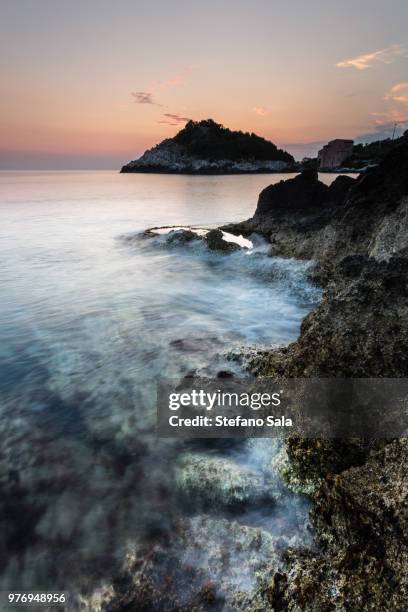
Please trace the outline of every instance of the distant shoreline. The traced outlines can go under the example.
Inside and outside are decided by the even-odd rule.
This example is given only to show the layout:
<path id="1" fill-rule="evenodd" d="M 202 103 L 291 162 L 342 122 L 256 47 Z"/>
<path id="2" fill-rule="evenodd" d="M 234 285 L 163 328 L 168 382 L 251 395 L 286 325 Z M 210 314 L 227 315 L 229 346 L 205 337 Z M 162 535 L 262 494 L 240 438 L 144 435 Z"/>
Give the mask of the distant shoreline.
<path id="1" fill-rule="evenodd" d="M 122 168 L 119 173 L 122 174 L 160 174 L 205 176 L 219 176 L 242 175 L 267 174 L 294 174 L 300 172 L 300 169 L 289 169 L 273 170 L 269 169 L 247 170 L 210 170 L 179 170 L 167 168 L 161 169 L 156 168 L 154 169 L 143 168 L 131 169 L 130 170 Z"/>
<path id="2" fill-rule="evenodd" d="M 301 172 L 303 167 L 277 170 L 264 169 L 249 171 L 208 171 L 182 170 L 184 171 L 168 169 L 145 169 L 127 170 L 121 169 L 118 174 L 156 174 L 161 175 L 165 174 L 170 175 L 201 176 L 222 176 L 245 175 L 252 175 L 269 174 L 273 175 L 280 174 L 297 174 Z M 353 175 L 358 174 L 365 169 L 319 169 L 318 172 L 325 174 L 338 174 Z"/>

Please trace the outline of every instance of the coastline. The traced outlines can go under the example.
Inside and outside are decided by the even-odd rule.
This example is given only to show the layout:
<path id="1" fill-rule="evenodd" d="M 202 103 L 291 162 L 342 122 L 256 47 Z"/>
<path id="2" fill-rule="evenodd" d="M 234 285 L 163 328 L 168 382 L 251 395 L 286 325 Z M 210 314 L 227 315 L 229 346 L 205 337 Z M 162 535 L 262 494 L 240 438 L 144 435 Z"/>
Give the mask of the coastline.
<path id="1" fill-rule="evenodd" d="M 248 370 L 256 377 L 346 377 L 407 377 L 408 312 L 407 305 L 408 250 L 406 226 L 408 219 L 408 142 L 394 149 L 376 169 L 355 179 L 340 177 L 329 187 L 319 182 L 316 174 L 310 171 L 267 188 L 261 193 L 255 215 L 245 222 L 222 226 L 216 231 L 220 240 L 224 231 L 247 236 L 258 233 L 270 242 L 270 255 L 316 260 L 310 277 L 324 290 L 320 302 L 303 321 L 298 339 L 287 346 L 259 351 L 242 351 L 240 356 Z M 296 541 L 279 549 L 264 533 L 215 518 L 193 523 L 194 538 L 207 537 L 209 532 L 238 541 L 244 556 L 240 562 L 249 566 L 254 554 L 254 537 L 269 556 L 269 567 L 258 570 L 259 582 L 255 591 L 236 596 L 228 581 L 224 585 L 235 609 L 251 611 L 268 608 L 292 611 L 304 610 L 385 609 L 404 611 L 408 587 L 408 517 L 406 513 L 408 444 L 406 439 L 375 440 L 365 439 L 308 439 L 290 436 L 272 464 L 289 489 L 308 498 L 311 504 L 310 518 L 314 531 L 313 542 Z M 181 459 L 179 482 L 185 491 L 213 506 L 229 504 L 240 507 L 261 495 L 276 495 L 274 488 L 260 489 L 255 476 L 225 459 L 186 453 Z M 153 585 L 153 578 L 164 557 L 179 563 L 177 550 L 169 553 L 162 549 L 158 553 L 160 561 L 150 556 L 147 569 L 140 576 L 137 567 L 129 567 L 124 574 L 136 582 L 107 599 L 120 607 L 124 602 L 135 601 L 147 606 L 180 607 L 180 573 L 172 574 L 166 589 Z M 219 605 L 216 582 L 198 591 L 188 603 L 204 610 L 211 603 Z M 189 527 L 184 526 L 181 547 L 193 546 Z M 189 230 L 183 229 L 175 233 L 181 244 L 192 239 Z M 240 483 L 243 489 L 230 488 L 231 482 Z M 217 238 L 215 248 L 224 249 Z"/>
<path id="2" fill-rule="evenodd" d="M 377 168 L 348 185 L 341 206 L 332 205 L 328 221 L 304 221 L 305 216 L 315 216 L 311 201 L 302 207 L 303 224 L 292 223 L 288 234 L 288 219 L 273 208 L 280 188 L 272 187 L 269 196 L 270 209 L 258 211 L 250 221 L 222 228 L 231 232 L 265 230 L 272 244 L 271 251 L 274 255 L 312 257 L 317 262 L 311 276 L 324 290 L 320 304 L 304 319 L 298 340 L 284 348 L 251 355 L 246 365 L 255 376 L 290 377 L 407 377 L 408 363 L 404 349 L 408 340 L 407 282 L 408 272 L 408 237 L 405 229 L 408 217 L 408 140 L 394 149 Z M 280 574 L 279 583 L 274 579 L 274 602 L 289 610 L 306 609 L 343 609 L 350 606 L 354 609 L 405 609 L 408 581 L 408 549 L 399 535 L 408 533 L 408 518 L 405 511 L 408 489 L 405 474 L 408 452 L 407 439 L 391 440 L 350 439 L 328 440 L 289 438 L 286 449 L 289 462 L 285 469 L 288 482 L 294 481 L 312 492 L 312 521 L 316 530 L 318 551 L 288 550 L 288 568 Z M 295 179 L 284 189 L 296 192 Z M 275 225 L 279 224 L 285 229 L 286 239 Z M 385 576 L 390 572 L 395 578 L 391 584 Z M 267 218 L 268 213 L 273 217 L 273 229 Z M 333 601 L 333 584 L 337 595 Z M 363 592 L 367 603 L 361 602 Z"/>
<path id="3" fill-rule="evenodd" d="M 120 173 L 127 174 L 168 174 L 202 176 L 224 176 L 237 175 L 260 174 L 295 174 L 301 170 L 290 168 L 284 168 L 275 170 L 259 168 L 251 170 L 239 170 L 213 169 L 209 168 L 197 170 L 191 169 L 192 170 L 184 169 L 183 170 L 168 168 L 162 168 L 155 166 L 150 168 L 148 167 L 129 169 L 126 169 L 125 165 L 120 171 Z"/>
<path id="4" fill-rule="evenodd" d="M 269 471 L 265 480 L 252 464 L 236 461 L 239 446 L 210 443 L 182 447 L 179 457 L 173 456 L 174 482 L 166 504 L 177 498 L 187 514 L 171 513 L 169 532 L 163 529 L 147 543 L 134 542 L 121 573 L 113 575 L 105 593 L 93 591 L 92 577 L 84 573 L 80 600 L 96 611 L 101 600 L 105 606 L 140 605 L 174 608 L 188 601 L 204 611 L 211 599 L 221 606 L 223 599 L 235 609 L 254 610 L 272 606 L 288 609 L 319 609 L 330 606 L 332 582 L 339 586 L 338 609 L 350 603 L 356 606 L 363 589 L 380 610 L 388 596 L 397 611 L 403 596 L 405 552 L 393 530 L 392 522 L 405 534 L 399 492 L 404 491 L 404 466 L 407 450 L 403 441 L 321 440 L 288 439 L 285 447 L 276 448 L 270 439 L 264 446 L 245 444 L 246 459 L 256 456 Z M 257 292 L 274 277 L 282 284 L 282 256 L 300 261 L 299 276 L 308 275 L 325 293 L 303 322 L 300 334 L 295 342 L 250 353 L 243 363 L 256 376 L 405 376 L 406 368 L 406 210 L 407 206 L 406 149 L 402 148 L 377 169 L 356 179 L 340 176 L 329 185 L 319 181 L 313 170 L 279 180 L 261 192 L 257 209 L 249 220 L 210 230 L 197 223 L 196 230 L 208 237 L 202 245 L 193 230 L 171 225 L 176 216 L 169 216 L 170 241 L 161 235 L 150 243 L 151 232 L 140 229 L 135 237 L 123 235 L 120 248 L 128 254 L 133 242 L 145 253 L 159 254 L 157 264 L 170 252 L 169 271 L 174 269 L 175 257 L 193 261 L 193 284 L 195 263 L 206 262 L 213 271 L 213 283 L 220 282 L 223 266 L 238 282 L 238 292 L 243 290 L 242 281 L 260 273 Z M 206 567 L 195 566 L 191 573 L 192 586 L 183 594 L 188 557 L 209 552 L 214 581 L 208 591 L 202 588 L 209 582 Z M 228 244 L 224 232 L 262 238 L 262 251 L 247 257 L 242 239 Z M 394 571 L 400 588 L 387 591 L 382 576 L 384 572 Z M 128 266 L 130 289 L 134 284 L 134 259 L 117 261 L 116 279 L 121 266 Z M 189 345 L 178 335 L 171 338 L 174 348 L 189 355 Z M 367 555 L 374 555 L 374 569 L 368 582 L 364 572 Z M 225 541 L 232 560 L 226 575 L 222 552 Z M 270 530 L 253 521 L 260 509 L 263 520 L 272 519 Z M 239 591 L 242 579 L 233 572 L 243 569 L 250 588 Z M 391 507 L 391 515 L 380 519 L 375 507 Z M 316 541 L 311 541 L 308 516 L 309 503 Z M 283 518 L 274 514 L 281 505 L 289 494 Z M 345 557 L 356 566 L 354 573 L 342 564 Z M 274 269 L 267 252 L 277 258 L 279 270 Z M 365 508 L 365 497 L 375 497 L 375 504 Z M 108 410 L 105 425 L 108 432 L 113 431 Z M 362 526 L 368 523 L 373 532 L 368 539 Z M 336 517 L 336 526 L 327 522 L 327 512 Z M 135 409 L 130 402 L 120 419 Z M 105 251 L 106 237 L 99 237 L 100 248 Z M 132 217 L 120 221 L 128 230 Z M 98 428 L 98 421 L 90 418 L 88 426 Z M 397 555 L 403 560 L 402 568 L 392 559 Z M 210 218 L 217 214 L 216 195 Z M 352 533 L 350 542 L 344 541 L 343 532 Z M 342 586 L 346 581 L 354 585 L 348 592 Z M 136 444 L 131 434 L 124 444 Z M 171 576 L 167 581 L 157 584 L 166 574 Z M 133 495 L 126 490 L 120 493 L 126 498 Z M 265 317 L 256 321 L 265 327 Z M 150 179 L 157 190 L 158 180 Z M 306 261 L 315 260 L 314 269 Z M 113 295 L 119 293 L 114 282 Z"/>

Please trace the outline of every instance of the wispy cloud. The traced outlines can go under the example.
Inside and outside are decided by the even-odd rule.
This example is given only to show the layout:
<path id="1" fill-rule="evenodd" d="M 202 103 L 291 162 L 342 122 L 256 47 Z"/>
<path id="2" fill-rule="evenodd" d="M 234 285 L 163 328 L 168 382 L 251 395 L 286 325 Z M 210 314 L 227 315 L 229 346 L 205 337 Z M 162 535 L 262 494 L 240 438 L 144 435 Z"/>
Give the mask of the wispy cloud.
<path id="1" fill-rule="evenodd" d="M 261 116 L 265 116 L 269 114 L 269 110 L 267 108 L 259 106 L 257 106 L 252 109 L 257 115 Z"/>
<path id="2" fill-rule="evenodd" d="M 176 87 L 185 84 L 189 75 L 193 71 L 193 66 L 190 66 L 178 74 L 162 81 L 154 81 L 147 85 L 148 91 L 143 91 L 131 92 L 132 97 L 134 98 L 134 102 L 138 104 L 143 104 L 163 107 L 164 105 L 156 101 L 156 93 L 167 89 Z"/>
<path id="3" fill-rule="evenodd" d="M 408 113 L 395 109 L 391 109 L 383 112 L 370 112 L 371 116 L 374 117 L 375 126 L 382 127 L 389 124 L 405 124 L 408 120 Z"/>
<path id="4" fill-rule="evenodd" d="M 166 119 L 159 120 L 158 123 L 171 125 L 174 126 L 178 126 L 179 124 L 183 124 L 189 121 L 191 119 L 177 114 L 168 113 L 164 113 L 163 116 Z"/>
<path id="5" fill-rule="evenodd" d="M 138 92 L 131 92 L 132 97 L 134 98 L 134 102 L 138 104 L 145 104 L 158 106 L 162 106 L 162 105 L 158 103 L 153 99 L 153 94 L 150 92 L 146 92 L 140 91 Z"/>
<path id="6" fill-rule="evenodd" d="M 364 70 L 370 68 L 377 62 L 388 64 L 392 63 L 397 57 L 408 57 L 408 43 L 396 44 L 380 50 L 369 53 L 363 54 L 355 58 L 344 60 L 337 63 L 336 66 L 343 68 L 354 68 L 358 70 Z"/>
<path id="7" fill-rule="evenodd" d="M 397 84 L 393 86 L 390 90 L 385 96 L 385 100 L 392 100 L 397 102 L 408 103 L 408 82 L 403 82 Z"/>

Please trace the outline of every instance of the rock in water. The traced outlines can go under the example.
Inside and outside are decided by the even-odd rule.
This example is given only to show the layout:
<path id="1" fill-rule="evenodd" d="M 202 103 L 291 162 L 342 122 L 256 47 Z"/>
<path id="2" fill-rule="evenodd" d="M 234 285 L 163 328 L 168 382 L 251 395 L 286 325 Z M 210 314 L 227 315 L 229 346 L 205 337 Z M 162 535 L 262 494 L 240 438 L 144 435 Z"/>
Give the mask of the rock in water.
<path id="1" fill-rule="evenodd" d="M 226 253 L 230 253 L 239 250 L 241 248 L 237 243 L 233 242 L 229 242 L 225 240 L 222 231 L 218 229 L 213 229 L 208 232 L 205 236 L 205 240 L 207 244 L 209 249 Z"/>
<path id="2" fill-rule="evenodd" d="M 294 167 L 294 158 L 287 152 L 277 148 L 273 143 L 253 134 L 230 130 L 209 119 L 202 121 L 188 121 L 185 127 L 174 138 L 166 139 L 158 145 L 144 153 L 139 159 L 130 162 L 121 168 L 121 172 L 210 174 L 238 174 L 264 172 L 282 172 Z"/>
<path id="3" fill-rule="evenodd" d="M 156 546 L 143 557 L 130 551 L 125 561 L 122 573 L 109 585 L 82 599 L 82 608 L 93 612 L 126 610 L 177 611 L 194 610 L 198 612 L 206 612 L 210 610 L 243 612 L 269 610 L 268 581 L 278 572 L 279 560 L 278 543 L 272 534 L 260 528 L 245 526 L 235 521 L 217 518 L 202 514 L 194 517 L 181 519 L 176 526 L 169 546 Z"/>
<path id="4" fill-rule="evenodd" d="M 267 499 L 271 502 L 272 492 L 269 485 L 256 473 L 228 459 L 221 457 L 211 457 L 207 455 L 194 453 L 187 453 L 180 459 L 176 475 L 176 480 L 181 493 L 187 498 L 204 507 L 217 507 L 231 508 L 256 504 Z"/>
<path id="5" fill-rule="evenodd" d="M 182 245 L 190 242 L 194 240 L 198 240 L 203 239 L 197 233 L 192 231 L 188 229 L 180 229 L 176 230 L 169 231 L 166 242 L 169 244 L 177 244 Z"/>

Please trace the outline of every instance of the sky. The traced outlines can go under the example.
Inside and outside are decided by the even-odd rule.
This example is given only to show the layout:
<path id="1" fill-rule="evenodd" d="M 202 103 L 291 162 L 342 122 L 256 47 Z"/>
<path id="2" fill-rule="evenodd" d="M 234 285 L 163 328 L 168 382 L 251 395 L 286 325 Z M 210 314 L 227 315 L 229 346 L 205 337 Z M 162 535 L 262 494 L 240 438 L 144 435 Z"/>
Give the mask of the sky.
<path id="1" fill-rule="evenodd" d="M 271 0 L 148 0 L 70 0 L 0 0 L 0 169 L 115 169 L 165 138 L 174 136 L 189 118 L 196 120 L 211 118 L 232 129 L 256 132 L 299 157 L 315 154 L 322 144 L 333 138 L 351 138 L 364 142 L 392 135 L 395 123 L 397 136 L 408 126 L 408 2 L 404 0 L 293 0 L 286 2 Z"/>

